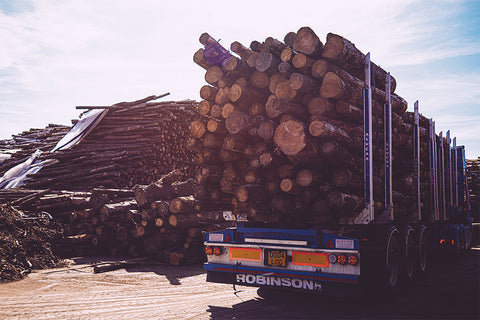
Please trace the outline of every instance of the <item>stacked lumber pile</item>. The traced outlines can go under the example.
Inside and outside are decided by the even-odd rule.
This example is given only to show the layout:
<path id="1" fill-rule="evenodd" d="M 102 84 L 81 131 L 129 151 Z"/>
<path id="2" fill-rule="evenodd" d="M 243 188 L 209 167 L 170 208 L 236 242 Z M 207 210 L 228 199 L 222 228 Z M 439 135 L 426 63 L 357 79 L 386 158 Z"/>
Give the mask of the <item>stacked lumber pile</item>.
<path id="1" fill-rule="evenodd" d="M 0 140 L 0 177 L 11 168 L 23 162 L 27 159 L 37 150 L 44 152 L 50 151 L 65 134 L 71 129 L 69 126 L 49 124 L 46 128 L 38 129 L 33 128 L 16 135 L 12 135 L 12 139 Z"/>
<path id="2" fill-rule="evenodd" d="M 137 184 L 147 184 L 157 180 L 164 174 L 174 169 L 180 169 L 186 174 L 193 175 L 195 168 L 195 154 L 185 149 L 185 142 L 189 132 L 189 124 L 197 118 L 196 111 L 197 103 L 193 101 L 165 102 L 147 102 L 158 97 L 152 96 L 135 102 L 121 103 L 108 107 L 82 107 L 87 109 L 104 108 L 108 110 L 106 114 L 100 122 L 81 142 L 70 149 L 44 153 L 40 156 L 39 160 L 55 159 L 57 162 L 41 169 L 40 171 L 26 179 L 24 187 L 28 189 L 80 190 L 86 191 L 94 187 L 109 188 L 130 188 Z"/>
<path id="3" fill-rule="evenodd" d="M 363 189 L 363 123 L 364 55 L 349 40 L 329 32 L 325 46 L 310 27 L 302 27 L 295 33 L 290 31 L 282 41 L 269 37 L 264 42 L 252 41 L 249 48 L 238 42 L 233 42 L 230 47 L 232 54 L 207 33 L 201 34 L 200 41 L 204 46 L 194 54 L 193 61 L 206 70 L 205 77 L 207 84 L 200 89 L 201 101 L 197 110 L 201 118 L 191 123 L 191 136 L 189 147 L 199 151 L 198 163 L 200 167 L 195 177 L 212 197 L 230 203 L 234 213 L 247 215 L 249 221 L 257 222 L 301 224 L 328 223 L 349 223 L 364 208 Z M 413 114 L 406 112 L 407 102 L 395 93 L 396 82 L 392 76 L 390 90 L 392 94 L 394 201 L 396 214 L 408 216 L 413 210 L 414 171 L 413 164 Z M 373 121 L 375 207 L 377 215 L 384 210 L 384 142 L 383 131 L 386 82 L 386 71 L 374 64 L 372 69 L 374 110 Z M 421 161 L 423 206 L 428 206 L 428 156 Z M 422 149 L 427 150 L 428 120 L 421 116 Z"/>

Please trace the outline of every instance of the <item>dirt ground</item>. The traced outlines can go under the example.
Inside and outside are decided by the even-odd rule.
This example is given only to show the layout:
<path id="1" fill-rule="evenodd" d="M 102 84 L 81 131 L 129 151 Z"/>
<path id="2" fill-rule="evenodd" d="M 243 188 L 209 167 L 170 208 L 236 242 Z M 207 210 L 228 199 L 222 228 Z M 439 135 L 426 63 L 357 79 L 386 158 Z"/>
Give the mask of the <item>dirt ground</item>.
<path id="1" fill-rule="evenodd" d="M 165 265 L 143 265 L 94 275 L 91 264 L 102 260 L 93 258 L 76 258 L 68 269 L 53 269 L 40 271 L 30 274 L 26 279 L 0 285 L 0 319 L 217 319 L 330 319 L 335 318 L 360 319 L 384 319 L 388 318 L 403 319 L 480 319 L 480 250 L 473 250 L 461 258 L 440 259 L 428 278 L 422 280 L 413 288 L 401 293 L 394 299 L 375 301 L 305 296 L 301 294 L 280 295 L 266 300 L 259 297 L 256 288 L 238 287 L 235 294 L 231 285 L 205 283 L 205 273 L 200 265 L 187 267 L 176 267 Z"/>

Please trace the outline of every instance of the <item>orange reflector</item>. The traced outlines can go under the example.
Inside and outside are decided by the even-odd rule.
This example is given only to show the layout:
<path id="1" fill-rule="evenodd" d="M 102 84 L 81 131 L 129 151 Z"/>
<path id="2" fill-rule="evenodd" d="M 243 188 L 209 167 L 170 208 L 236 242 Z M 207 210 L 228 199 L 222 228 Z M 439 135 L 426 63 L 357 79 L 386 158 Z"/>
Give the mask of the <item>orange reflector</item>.
<path id="1" fill-rule="evenodd" d="M 213 248 L 209 246 L 205 247 L 205 253 L 208 255 L 212 255 L 213 253 Z"/>
<path id="2" fill-rule="evenodd" d="M 262 249 L 248 248 L 230 248 L 230 260 L 249 261 L 262 262 Z"/>
<path id="3" fill-rule="evenodd" d="M 293 251 L 292 254 L 292 264 L 295 265 L 318 267 L 329 268 L 328 254 L 324 253 L 305 252 L 297 251 Z"/>

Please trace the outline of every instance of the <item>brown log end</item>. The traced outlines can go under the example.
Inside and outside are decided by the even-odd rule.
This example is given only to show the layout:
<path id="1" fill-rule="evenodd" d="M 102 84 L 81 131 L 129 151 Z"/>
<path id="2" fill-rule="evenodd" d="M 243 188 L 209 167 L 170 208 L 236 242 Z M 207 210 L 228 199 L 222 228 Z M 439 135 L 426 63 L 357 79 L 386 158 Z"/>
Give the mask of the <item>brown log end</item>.
<path id="1" fill-rule="evenodd" d="M 326 73 L 323 79 L 322 84 L 319 91 L 321 96 L 328 99 L 329 98 L 339 98 L 341 97 L 344 90 L 345 85 L 341 78 L 336 74 L 332 72 L 327 72 L 329 73 Z"/>
<path id="2" fill-rule="evenodd" d="M 279 124 L 275 131 L 274 138 L 274 142 L 280 149 L 284 154 L 289 155 L 294 155 L 298 153 L 305 148 L 306 144 L 304 124 L 299 121 L 294 119 L 290 119 Z"/>

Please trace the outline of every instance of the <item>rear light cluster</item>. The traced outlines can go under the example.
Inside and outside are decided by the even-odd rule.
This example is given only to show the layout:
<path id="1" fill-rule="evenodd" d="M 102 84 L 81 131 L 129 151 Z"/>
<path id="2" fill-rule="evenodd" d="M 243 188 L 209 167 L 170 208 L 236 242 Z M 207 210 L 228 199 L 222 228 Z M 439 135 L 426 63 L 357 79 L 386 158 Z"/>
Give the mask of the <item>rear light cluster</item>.
<path id="1" fill-rule="evenodd" d="M 330 254 L 328 259 L 331 264 L 334 264 L 338 262 L 341 265 L 348 265 L 346 264 L 354 265 L 358 264 L 359 260 L 357 256 L 352 254 L 349 255 L 343 254 L 334 255 L 336 254 Z"/>
<path id="2" fill-rule="evenodd" d="M 222 254 L 222 248 L 220 247 L 214 247 L 209 246 L 205 247 L 205 253 L 208 255 L 212 255 L 218 256 Z"/>

